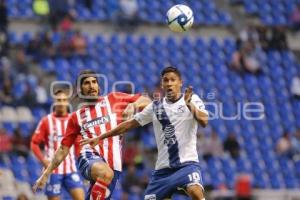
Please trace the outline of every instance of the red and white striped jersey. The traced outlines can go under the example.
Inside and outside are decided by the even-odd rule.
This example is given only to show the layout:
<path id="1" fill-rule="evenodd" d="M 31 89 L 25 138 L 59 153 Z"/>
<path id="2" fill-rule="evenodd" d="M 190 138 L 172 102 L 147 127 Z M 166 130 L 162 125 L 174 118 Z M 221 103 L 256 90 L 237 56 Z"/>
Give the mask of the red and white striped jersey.
<path id="1" fill-rule="evenodd" d="M 63 117 L 59 117 L 55 116 L 55 113 L 52 113 L 42 118 L 32 137 L 32 143 L 37 144 L 45 144 L 45 153 L 44 158 L 50 161 L 53 157 L 55 152 L 59 147 L 62 139 L 64 137 L 67 125 L 70 115 Z M 65 174 L 72 173 L 77 171 L 76 164 L 74 146 L 72 146 L 69 153 L 65 159 L 52 173 L 59 174 Z M 32 148 L 33 151 L 40 160 L 42 160 L 41 156 L 38 156 L 39 152 Z"/>
<path id="2" fill-rule="evenodd" d="M 99 98 L 97 102 L 92 105 L 85 106 L 71 114 L 70 120 L 69 120 L 65 136 L 62 141 L 62 145 L 70 146 L 74 144 L 74 143 L 78 144 L 79 140 L 83 138 L 93 138 L 106 132 L 116 127 L 122 120 L 122 113 L 129 103 L 136 101 L 140 96 L 140 94 L 132 95 L 127 94 L 118 92 L 115 92 Z M 122 171 L 122 160 L 121 155 L 122 145 L 121 136 L 116 136 L 114 137 L 108 138 L 101 141 L 99 145 L 92 149 L 89 144 L 84 146 L 76 151 L 76 155 L 83 154 L 87 152 L 92 152 L 96 151 L 104 158 L 111 168 L 118 171 Z"/>

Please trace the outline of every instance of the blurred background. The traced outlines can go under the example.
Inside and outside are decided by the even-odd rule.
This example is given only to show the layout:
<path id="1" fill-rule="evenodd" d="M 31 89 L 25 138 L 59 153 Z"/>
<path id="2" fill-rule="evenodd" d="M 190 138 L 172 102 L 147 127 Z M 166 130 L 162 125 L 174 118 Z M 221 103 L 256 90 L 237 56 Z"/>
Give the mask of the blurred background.
<path id="1" fill-rule="evenodd" d="M 81 69 L 92 69 L 107 76 L 109 92 L 116 81 L 133 81 L 136 92 L 145 92 L 149 94 L 160 91 L 159 82 L 160 69 L 168 65 L 173 65 L 179 68 L 182 72 L 185 85 L 193 85 L 195 91 L 207 104 L 207 108 L 214 116 L 206 129 L 199 129 L 198 141 L 198 149 L 202 171 L 202 176 L 208 199 L 223 199 L 300 200 L 300 66 L 298 61 L 300 46 L 300 0 L 102 0 L 0 0 L 0 175 L 0 199 L 46 199 L 42 192 L 34 196 L 30 188 L 40 174 L 42 166 L 29 150 L 30 138 L 39 120 L 50 111 L 51 103 L 50 86 L 53 81 L 69 81 L 73 84 L 77 75 Z M 156 145 L 151 125 L 131 132 L 125 137 L 123 150 L 124 170 L 121 180 L 114 192 L 114 199 L 141 199 L 156 159 Z M 182 3 L 191 7 L 194 13 L 194 27 L 186 33 L 176 34 L 167 29 L 165 14 L 171 5 Z M 258 103 L 264 107 L 264 117 L 259 120 L 250 120 L 243 114 L 244 104 Z M 125 92 L 131 92 L 132 88 L 122 85 L 116 89 Z M 176 194 L 173 199 L 180 200 L 188 199 Z M 68 193 L 64 193 L 63 199 L 69 199 Z M 258 117 L 256 113 L 252 113 L 250 117 Z M 258 109 L 254 105 L 250 109 Z"/>

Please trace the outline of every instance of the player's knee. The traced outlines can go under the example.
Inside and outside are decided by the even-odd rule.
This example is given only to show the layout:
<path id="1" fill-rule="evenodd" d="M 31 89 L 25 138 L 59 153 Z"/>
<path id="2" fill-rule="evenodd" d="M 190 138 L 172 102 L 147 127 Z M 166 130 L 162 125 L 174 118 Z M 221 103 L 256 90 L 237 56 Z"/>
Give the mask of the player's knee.
<path id="1" fill-rule="evenodd" d="M 85 196 L 84 194 L 84 190 L 81 188 L 74 188 L 76 189 L 72 189 L 70 192 L 73 200 L 84 200 Z"/>
<path id="2" fill-rule="evenodd" d="M 60 200 L 60 197 L 58 196 L 48 196 L 48 200 Z"/>
<path id="3" fill-rule="evenodd" d="M 114 176 L 114 173 L 112 169 L 111 168 L 107 168 L 107 169 L 104 173 L 104 179 L 108 181 L 109 182 L 111 182 Z"/>
<path id="4" fill-rule="evenodd" d="M 197 185 L 193 186 L 192 186 L 188 188 L 187 189 L 189 195 L 192 199 L 193 200 L 202 200 L 204 199 L 204 195 L 203 190 L 200 186 L 195 186 Z"/>
<path id="5" fill-rule="evenodd" d="M 101 163 L 96 163 L 92 166 L 91 173 L 92 177 L 95 182 L 98 178 L 99 179 L 109 184 L 112 180 L 114 176 L 114 172 L 113 171 L 107 164 Z"/>

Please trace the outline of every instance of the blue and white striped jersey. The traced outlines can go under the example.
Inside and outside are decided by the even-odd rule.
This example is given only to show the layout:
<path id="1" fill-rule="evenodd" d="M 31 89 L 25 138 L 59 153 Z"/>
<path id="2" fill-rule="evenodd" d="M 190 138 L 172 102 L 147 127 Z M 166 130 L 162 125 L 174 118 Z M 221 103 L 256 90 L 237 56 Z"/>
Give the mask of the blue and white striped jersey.
<path id="1" fill-rule="evenodd" d="M 198 162 L 198 156 L 196 147 L 198 123 L 186 105 L 183 96 L 176 102 L 172 103 L 168 102 L 164 97 L 162 101 L 154 101 L 150 104 L 141 112 L 136 114 L 133 118 L 136 120 L 143 126 L 151 122 L 153 122 L 154 131 L 158 150 L 158 156 L 155 168 L 157 170 L 165 168 L 170 168 L 177 167 L 187 162 Z M 208 114 L 202 101 L 197 94 L 193 94 L 191 101 L 196 107 L 198 109 L 203 112 Z"/>

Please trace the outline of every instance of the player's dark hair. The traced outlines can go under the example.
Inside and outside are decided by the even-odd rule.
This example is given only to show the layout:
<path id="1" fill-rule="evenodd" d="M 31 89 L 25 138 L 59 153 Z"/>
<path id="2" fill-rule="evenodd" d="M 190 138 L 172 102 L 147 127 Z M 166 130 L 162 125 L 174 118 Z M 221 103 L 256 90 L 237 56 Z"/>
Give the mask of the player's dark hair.
<path id="1" fill-rule="evenodd" d="M 61 93 L 66 94 L 67 94 L 67 91 L 66 91 L 62 89 L 57 89 L 52 93 L 56 96 Z"/>
<path id="2" fill-rule="evenodd" d="M 97 73 L 95 71 L 91 70 L 87 69 L 89 70 L 82 70 L 79 74 L 77 78 L 76 85 L 79 81 L 80 82 L 80 86 L 81 86 L 84 80 L 89 77 L 93 77 L 97 79 L 98 82 L 97 75 Z"/>
<path id="3" fill-rule="evenodd" d="M 97 77 L 97 73 L 95 71 L 87 69 L 88 70 L 84 70 L 80 71 L 79 75 L 78 75 L 75 83 L 74 90 L 75 91 L 73 97 L 72 96 L 71 101 L 73 101 L 79 96 L 78 91 L 79 93 L 78 88 L 78 83 L 79 85 L 80 89 L 83 82 L 86 78 L 92 77 L 96 78 L 98 83 L 99 83 Z"/>
<path id="4" fill-rule="evenodd" d="M 179 70 L 175 67 L 171 66 L 167 66 L 169 67 L 164 68 L 161 73 L 161 77 L 162 77 L 167 73 L 173 72 L 174 73 L 181 79 L 181 74 Z"/>

